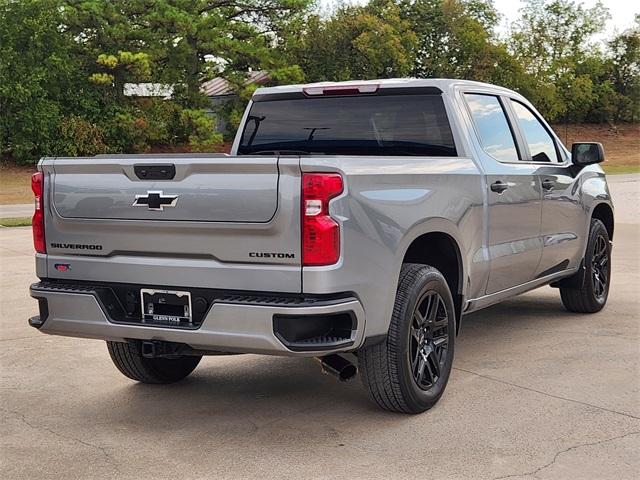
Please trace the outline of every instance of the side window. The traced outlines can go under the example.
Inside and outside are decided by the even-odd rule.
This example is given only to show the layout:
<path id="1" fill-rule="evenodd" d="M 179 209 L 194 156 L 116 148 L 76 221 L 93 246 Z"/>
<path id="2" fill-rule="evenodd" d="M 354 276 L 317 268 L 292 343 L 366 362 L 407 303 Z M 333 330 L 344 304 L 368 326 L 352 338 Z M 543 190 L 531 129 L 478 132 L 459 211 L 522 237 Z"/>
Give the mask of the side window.
<path id="1" fill-rule="evenodd" d="M 540 162 L 558 162 L 558 156 L 555 143 L 552 137 L 547 130 L 530 109 L 523 104 L 515 100 L 511 100 L 512 105 L 530 152 L 533 161 Z"/>
<path id="2" fill-rule="evenodd" d="M 486 152 L 497 160 L 510 162 L 517 161 L 519 158 L 513 135 L 501 103 L 497 97 L 492 95 L 476 94 L 465 94 L 465 98 L 482 144 Z"/>

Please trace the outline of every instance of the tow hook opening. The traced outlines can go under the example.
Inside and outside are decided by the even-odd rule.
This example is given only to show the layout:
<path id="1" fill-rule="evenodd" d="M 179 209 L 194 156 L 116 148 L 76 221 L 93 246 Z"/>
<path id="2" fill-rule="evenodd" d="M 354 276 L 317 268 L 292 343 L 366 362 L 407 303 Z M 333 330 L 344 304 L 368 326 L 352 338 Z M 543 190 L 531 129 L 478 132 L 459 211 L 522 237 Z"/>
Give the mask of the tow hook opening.
<path id="1" fill-rule="evenodd" d="M 139 349 L 143 358 L 163 358 L 179 356 L 184 354 L 184 345 L 177 343 L 153 340 L 144 340 L 139 342 Z"/>

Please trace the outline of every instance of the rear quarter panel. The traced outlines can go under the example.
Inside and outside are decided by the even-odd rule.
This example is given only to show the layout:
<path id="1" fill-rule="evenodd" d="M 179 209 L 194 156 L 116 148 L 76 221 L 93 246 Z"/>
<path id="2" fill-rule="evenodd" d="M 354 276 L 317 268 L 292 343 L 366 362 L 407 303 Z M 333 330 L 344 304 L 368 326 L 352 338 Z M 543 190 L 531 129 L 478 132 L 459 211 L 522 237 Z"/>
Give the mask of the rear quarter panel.
<path id="1" fill-rule="evenodd" d="M 403 258 L 412 241 L 423 234 L 431 232 L 445 232 L 455 239 L 461 251 L 464 274 L 463 289 L 467 295 L 476 295 L 485 287 L 487 268 L 483 245 L 483 193 L 481 176 L 473 159 L 464 157 L 374 157 L 326 156 L 301 159 L 301 171 L 339 171 L 345 178 L 345 191 L 329 205 L 332 214 L 342 225 L 342 255 L 339 263 L 330 267 L 303 267 L 303 290 L 307 293 L 327 293 L 337 291 L 353 291 L 359 296 L 365 308 L 366 323 L 366 337 L 387 333 Z"/>

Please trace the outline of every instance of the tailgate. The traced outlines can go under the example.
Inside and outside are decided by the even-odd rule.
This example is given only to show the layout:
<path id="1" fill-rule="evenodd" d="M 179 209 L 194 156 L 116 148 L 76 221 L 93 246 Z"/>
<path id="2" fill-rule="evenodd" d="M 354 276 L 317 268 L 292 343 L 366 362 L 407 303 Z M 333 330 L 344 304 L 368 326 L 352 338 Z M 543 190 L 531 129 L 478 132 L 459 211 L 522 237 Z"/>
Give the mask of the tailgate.
<path id="1" fill-rule="evenodd" d="M 300 292 L 300 174 L 298 157 L 203 155 L 131 155 L 68 159 L 44 159 L 39 166 L 45 172 L 45 231 L 47 247 L 47 275 L 52 278 L 230 289 Z M 61 262 L 70 267 L 59 272 L 55 266 Z"/>
<path id="2" fill-rule="evenodd" d="M 136 158 L 98 157 L 94 159 L 57 160 L 54 165 L 55 175 L 53 179 L 53 203 L 59 216 L 65 218 L 108 219 L 161 221 L 254 222 L 268 222 L 275 213 L 278 201 L 278 178 L 277 157 L 233 157 L 223 155 L 215 157 Z"/>

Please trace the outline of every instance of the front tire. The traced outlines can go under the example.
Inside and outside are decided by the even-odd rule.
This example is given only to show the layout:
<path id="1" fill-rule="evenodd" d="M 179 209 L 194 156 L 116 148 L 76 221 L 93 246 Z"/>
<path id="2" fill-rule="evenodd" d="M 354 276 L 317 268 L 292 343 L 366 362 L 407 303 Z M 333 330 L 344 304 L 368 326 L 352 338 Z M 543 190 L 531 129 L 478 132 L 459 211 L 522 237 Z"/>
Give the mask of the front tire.
<path id="1" fill-rule="evenodd" d="M 185 378 L 196 368 L 202 357 L 185 355 L 172 358 L 149 358 L 143 357 L 136 343 L 129 343 L 106 341 L 108 350 L 113 362 L 120 372 L 127 377 L 142 383 L 155 384 L 167 384 L 176 382 Z"/>
<path id="2" fill-rule="evenodd" d="M 592 219 L 590 229 L 585 256 L 583 261 L 584 271 L 578 274 L 584 276 L 582 282 L 573 282 L 583 284 L 577 287 L 568 282 L 571 286 L 564 287 L 560 285 L 560 292 L 563 305 L 569 312 L 584 313 L 595 313 L 601 310 L 605 305 L 608 297 L 611 275 L 611 244 L 607 229 L 599 219 Z"/>
<path id="3" fill-rule="evenodd" d="M 390 327 L 385 341 L 362 349 L 357 353 L 362 380 L 372 399 L 383 409 L 405 413 L 420 413 L 432 408 L 443 394 L 452 368 L 455 340 L 455 311 L 452 297 L 445 279 L 439 271 L 432 267 L 420 264 L 403 264 L 401 271 Z"/>

